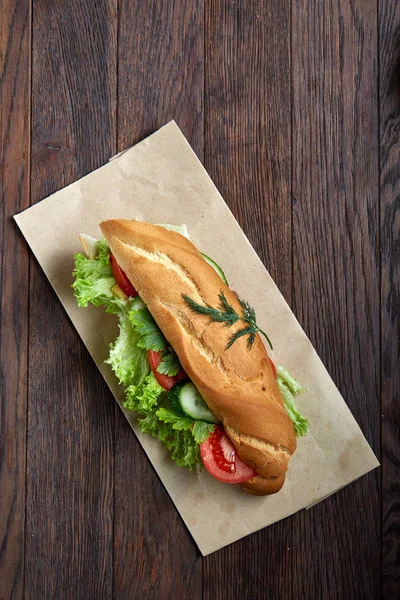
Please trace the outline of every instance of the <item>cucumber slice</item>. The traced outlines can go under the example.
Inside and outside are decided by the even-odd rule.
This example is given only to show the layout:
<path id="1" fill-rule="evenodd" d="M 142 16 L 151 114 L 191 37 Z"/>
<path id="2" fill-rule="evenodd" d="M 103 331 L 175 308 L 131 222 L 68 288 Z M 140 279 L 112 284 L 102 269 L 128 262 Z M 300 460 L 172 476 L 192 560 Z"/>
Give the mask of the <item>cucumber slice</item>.
<path id="1" fill-rule="evenodd" d="M 180 401 L 180 392 L 183 385 L 186 385 L 187 381 L 185 382 L 181 382 L 176 384 L 172 387 L 168 393 L 168 397 L 171 409 L 178 414 L 184 416 L 185 414 L 182 409 Z"/>
<path id="2" fill-rule="evenodd" d="M 202 255 L 205 261 L 211 266 L 212 266 L 217 273 L 221 278 L 226 285 L 229 285 L 228 282 L 224 273 L 217 263 L 212 259 L 206 255 L 202 253 Z"/>
<path id="3" fill-rule="evenodd" d="M 196 420 L 200 420 L 216 424 L 217 420 L 206 404 L 204 400 L 195 386 L 192 382 L 188 382 L 181 385 L 179 392 L 179 403 L 182 411 L 189 416 Z"/>

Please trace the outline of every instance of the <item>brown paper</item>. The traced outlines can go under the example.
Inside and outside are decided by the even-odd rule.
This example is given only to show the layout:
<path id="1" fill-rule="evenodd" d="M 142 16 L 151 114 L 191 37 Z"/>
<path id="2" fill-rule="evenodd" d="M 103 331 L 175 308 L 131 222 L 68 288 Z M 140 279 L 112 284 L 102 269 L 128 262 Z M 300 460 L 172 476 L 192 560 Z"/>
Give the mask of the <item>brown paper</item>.
<path id="1" fill-rule="evenodd" d="M 291 461 L 285 485 L 278 494 L 267 497 L 255 497 L 247 494 L 238 487 L 219 483 L 204 470 L 200 475 L 174 465 L 162 443 L 138 430 L 134 414 L 124 411 L 126 416 L 203 555 L 207 554 L 321 500 L 374 468 L 379 464 L 346 404 L 296 319 L 204 169 L 175 123 L 171 122 L 151 136 L 87 176 L 54 194 L 14 218 L 118 402 L 123 399 L 123 391 L 109 367 L 104 364 L 109 344 L 116 336 L 116 321 L 100 308 L 79 309 L 71 290 L 73 261 L 73 253 L 80 250 L 78 235 L 83 232 L 100 238 L 99 221 L 111 218 L 135 219 L 156 223 L 186 224 L 193 241 L 203 252 L 212 257 L 223 267 L 232 288 L 238 290 L 255 307 L 260 327 L 267 331 L 274 343 L 273 360 L 287 368 L 308 391 L 297 398 L 297 404 L 310 423 L 310 434 L 298 440 L 298 449 Z"/>

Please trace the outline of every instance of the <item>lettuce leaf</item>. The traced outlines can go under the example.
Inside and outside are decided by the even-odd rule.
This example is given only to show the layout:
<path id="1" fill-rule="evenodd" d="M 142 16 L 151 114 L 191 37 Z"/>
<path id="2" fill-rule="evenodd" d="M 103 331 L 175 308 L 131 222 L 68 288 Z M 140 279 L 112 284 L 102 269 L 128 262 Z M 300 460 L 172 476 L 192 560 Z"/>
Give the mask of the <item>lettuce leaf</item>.
<path id="1" fill-rule="evenodd" d="M 309 424 L 308 420 L 299 413 L 295 403 L 294 396 L 305 391 L 303 387 L 291 376 L 287 369 L 281 366 L 277 366 L 277 383 L 282 395 L 287 412 L 293 423 L 295 431 L 297 436 L 304 436 L 308 433 Z"/>
<path id="2" fill-rule="evenodd" d="M 202 469 L 203 465 L 200 454 L 200 448 L 198 443 L 196 443 L 190 430 L 188 431 L 180 431 L 172 430 L 173 434 L 173 437 L 168 434 L 165 440 L 165 443 L 170 451 L 172 460 L 180 467 L 186 467 L 193 471 L 198 464 Z M 167 428 L 166 423 L 163 427 Z M 158 437 L 160 438 L 160 433 Z"/>
<path id="3" fill-rule="evenodd" d="M 293 395 L 297 395 L 302 393 L 306 391 L 289 372 L 287 369 L 279 365 L 276 370 L 277 370 L 277 376 L 289 389 Z"/>
<path id="4" fill-rule="evenodd" d="M 111 290 L 115 282 L 110 264 L 105 262 L 99 258 L 93 260 L 87 258 L 81 254 L 77 253 L 74 255 L 75 263 L 75 267 L 73 273 L 75 280 L 72 286 L 79 306 L 86 307 L 90 302 L 96 306 L 103 304 L 107 305 L 110 300 L 114 297 Z"/>
<path id="5" fill-rule="evenodd" d="M 126 391 L 126 400 L 124 404 L 125 408 L 139 412 L 138 424 L 143 433 L 147 433 L 157 438 L 167 446 L 171 457 L 178 466 L 185 467 L 191 470 L 195 469 L 197 465 L 202 466 L 199 448 L 199 443 L 195 438 L 190 429 L 193 422 L 191 418 L 177 415 L 172 411 L 164 406 L 167 402 L 167 393 L 157 382 L 152 372 L 145 379 L 142 386 L 129 386 Z"/>
<path id="6" fill-rule="evenodd" d="M 115 342 L 110 345 L 110 353 L 106 362 L 111 366 L 119 381 L 126 388 L 124 406 L 129 410 L 137 411 L 139 415 L 138 423 L 142 431 L 156 437 L 167 446 L 173 461 L 179 466 L 195 469 L 197 465 L 202 465 L 198 440 L 204 437 L 205 430 L 201 425 L 196 428 L 200 434 L 193 435 L 191 430 L 192 418 L 187 418 L 184 427 L 173 419 L 168 422 L 159 417 L 157 413 L 165 416 L 167 397 L 165 390 L 160 386 L 151 370 L 147 357 L 147 350 L 163 350 L 168 343 L 147 308 L 138 298 L 125 300 L 116 297 L 110 289 L 116 284 L 110 264 L 110 251 L 106 240 L 99 240 L 97 244 L 96 258 L 90 259 L 79 253 L 75 254 L 74 282 L 72 286 L 79 306 L 84 308 L 90 303 L 96 306 L 104 306 L 106 312 L 119 316 L 119 334 Z M 173 358 L 172 352 L 168 352 L 165 356 L 165 364 L 162 368 L 170 373 L 180 367 Z"/>
<path id="7" fill-rule="evenodd" d="M 152 372 L 150 372 L 141 384 L 130 384 L 126 390 L 126 399 L 123 406 L 129 410 L 141 412 L 142 414 L 146 414 L 150 412 L 155 412 L 158 408 L 158 403 L 161 395 L 165 393 L 165 390 L 159 385 Z"/>
<path id="8" fill-rule="evenodd" d="M 110 345 L 110 350 L 109 357 L 105 362 L 111 366 L 119 381 L 119 383 L 129 387 L 135 381 L 135 387 L 141 386 L 150 372 L 150 368 L 147 357 L 147 352 L 138 346 L 140 336 L 132 324 L 127 310 L 119 310 L 119 335 L 115 342 Z"/>

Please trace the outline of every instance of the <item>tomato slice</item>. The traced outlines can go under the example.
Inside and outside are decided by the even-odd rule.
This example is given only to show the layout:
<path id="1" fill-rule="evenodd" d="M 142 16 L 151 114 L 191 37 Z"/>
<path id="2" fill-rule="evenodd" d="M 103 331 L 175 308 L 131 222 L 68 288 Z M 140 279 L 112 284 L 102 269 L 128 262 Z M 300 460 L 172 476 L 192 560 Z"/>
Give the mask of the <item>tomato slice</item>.
<path id="1" fill-rule="evenodd" d="M 164 374 L 158 372 L 157 368 L 161 361 L 160 351 L 156 351 L 148 350 L 148 358 L 151 369 L 157 381 L 162 387 L 168 391 L 170 390 L 172 386 L 176 383 L 175 379 Z"/>
<path id="2" fill-rule="evenodd" d="M 214 432 L 200 445 L 200 452 L 203 463 L 208 472 L 217 479 L 225 483 L 236 484 L 245 482 L 257 475 L 256 471 L 250 467 L 240 459 L 233 444 L 229 438 L 225 433 L 222 426 L 215 426 Z"/>
<path id="3" fill-rule="evenodd" d="M 277 377 L 277 373 L 276 368 L 274 362 L 270 359 L 272 358 L 268 357 L 271 365 L 275 380 Z"/>
<path id="4" fill-rule="evenodd" d="M 112 269 L 113 273 L 117 283 L 123 292 L 129 297 L 137 297 L 138 293 L 129 280 L 126 275 L 124 271 L 121 269 L 112 253 L 110 253 L 110 262 Z"/>
<path id="5" fill-rule="evenodd" d="M 168 391 L 170 390 L 172 386 L 181 381 L 188 378 L 187 374 L 182 367 L 175 377 L 170 377 L 158 372 L 157 368 L 161 361 L 161 352 L 149 350 L 148 353 L 148 358 L 150 366 L 155 377 L 158 383 Z"/>
<path id="6" fill-rule="evenodd" d="M 184 369 L 182 367 L 178 372 L 176 376 L 174 376 L 175 383 L 178 383 L 188 378 L 188 376 Z"/>

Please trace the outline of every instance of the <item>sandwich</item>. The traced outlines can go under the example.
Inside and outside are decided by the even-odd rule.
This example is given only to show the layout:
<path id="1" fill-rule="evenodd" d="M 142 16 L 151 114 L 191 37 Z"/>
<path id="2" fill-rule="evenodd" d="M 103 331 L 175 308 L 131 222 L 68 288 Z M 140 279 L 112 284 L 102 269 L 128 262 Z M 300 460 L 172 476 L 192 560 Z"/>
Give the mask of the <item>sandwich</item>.
<path id="1" fill-rule="evenodd" d="M 269 356 L 265 344 L 272 348 L 271 339 L 258 326 L 253 308 L 230 289 L 224 272 L 213 259 L 201 253 L 191 241 L 185 226 L 152 225 L 144 222 L 115 219 L 99 223 L 104 239 L 97 240 L 83 234 L 79 237 L 85 252 L 75 254 L 74 282 L 72 286 L 79 306 L 95 305 L 118 317 L 119 336 L 111 345 L 107 361 L 125 391 L 124 408 L 137 412 L 141 431 L 160 438 L 176 465 L 192 470 L 204 467 L 214 477 L 224 483 L 241 485 L 244 490 L 257 496 L 279 492 L 283 484 L 290 459 L 296 449 L 296 436 L 307 434 L 308 422 L 297 410 L 294 397 L 304 389 L 283 367 L 276 367 Z"/>

